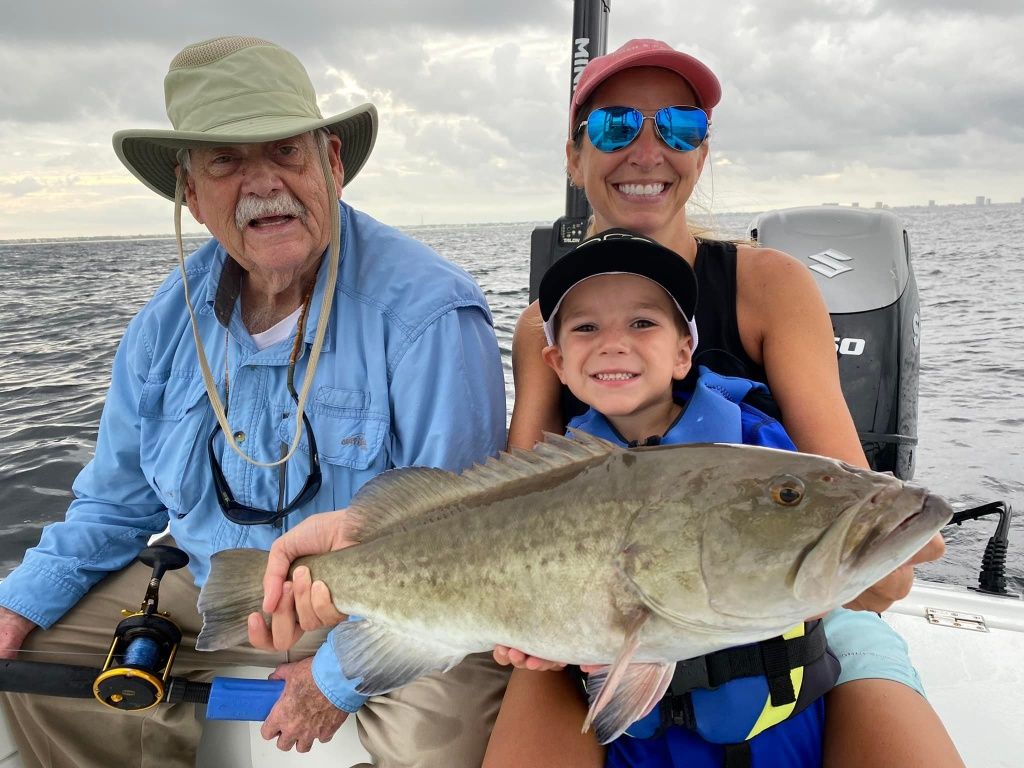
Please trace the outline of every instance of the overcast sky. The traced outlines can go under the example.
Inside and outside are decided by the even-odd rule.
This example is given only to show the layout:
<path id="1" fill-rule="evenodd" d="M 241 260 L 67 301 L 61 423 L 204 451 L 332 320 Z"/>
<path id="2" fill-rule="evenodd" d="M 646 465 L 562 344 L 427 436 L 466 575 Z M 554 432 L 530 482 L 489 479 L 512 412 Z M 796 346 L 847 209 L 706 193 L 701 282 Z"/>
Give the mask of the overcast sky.
<path id="1" fill-rule="evenodd" d="M 121 128 L 168 127 L 161 82 L 172 57 L 186 44 L 222 34 L 249 34 L 270 39 L 294 51 L 309 71 L 326 116 L 369 100 L 381 116 L 377 145 L 366 167 L 345 193 L 346 200 L 390 224 L 550 221 L 562 213 L 572 10 L 571 0 L 340 0 L 293 3 L 228 0 L 192 4 L 162 0 L 57 0 L 5 4 L 0 40 L 0 238 L 150 234 L 172 232 L 172 206 L 136 181 L 117 161 L 109 140 Z M 981 194 L 997 202 L 1019 202 L 1024 196 L 1024 61 L 1019 40 L 1024 21 L 1023 0 L 614 0 L 609 25 L 609 51 L 632 37 L 657 37 L 706 61 L 723 81 L 723 101 L 715 111 L 711 158 L 701 184 L 702 202 L 716 212 L 745 211 L 827 202 L 900 205 L 968 203 Z"/>

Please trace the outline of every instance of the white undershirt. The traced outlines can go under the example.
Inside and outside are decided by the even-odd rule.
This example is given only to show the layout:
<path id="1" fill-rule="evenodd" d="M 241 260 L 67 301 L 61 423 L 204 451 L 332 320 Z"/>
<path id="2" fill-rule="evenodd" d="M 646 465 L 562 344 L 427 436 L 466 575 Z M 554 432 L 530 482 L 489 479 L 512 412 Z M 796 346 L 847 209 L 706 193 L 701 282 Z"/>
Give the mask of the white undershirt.
<path id="1" fill-rule="evenodd" d="M 289 315 L 270 328 L 263 332 L 251 335 L 258 350 L 263 350 L 291 336 L 297 326 L 302 307 L 300 306 Z"/>

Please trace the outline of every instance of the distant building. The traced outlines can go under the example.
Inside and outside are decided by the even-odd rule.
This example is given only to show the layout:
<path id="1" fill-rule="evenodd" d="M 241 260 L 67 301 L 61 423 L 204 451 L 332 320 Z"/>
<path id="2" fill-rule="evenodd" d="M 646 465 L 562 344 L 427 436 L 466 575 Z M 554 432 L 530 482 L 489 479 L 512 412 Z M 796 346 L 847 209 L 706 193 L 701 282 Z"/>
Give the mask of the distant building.
<path id="1" fill-rule="evenodd" d="M 859 207 L 859 202 L 852 202 L 851 205 L 852 207 L 857 208 Z M 1024 198 L 1022 198 L 1022 203 L 1024 203 Z"/>
<path id="2" fill-rule="evenodd" d="M 875 209 L 880 209 L 884 207 L 883 202 L 879 201 L 876 201 L 874 205 Z"/>
<path id="3" fill-rule="evenodd" d="M 934 199 L 930 199 L 928 202 L 928 206 L 931 207 L 935 207 L 936 203 Z"/>
<path id="4" fill-rule="evenodd" d="M 839 206 L 839 202 L 825 202 L 821 204 L 824 206 Z"/>
<path id="5" fill-rule="evenodd" d="M 991 205 L 991 198 L 986 198 L 986 205 Z"/>
<path id="6" fill-rule="evenodd" d="M 977 196 L 975 202 L 976 205 L 981 206 L 985 205 L 985 200 L 987 199 L 983 196 Z"/>

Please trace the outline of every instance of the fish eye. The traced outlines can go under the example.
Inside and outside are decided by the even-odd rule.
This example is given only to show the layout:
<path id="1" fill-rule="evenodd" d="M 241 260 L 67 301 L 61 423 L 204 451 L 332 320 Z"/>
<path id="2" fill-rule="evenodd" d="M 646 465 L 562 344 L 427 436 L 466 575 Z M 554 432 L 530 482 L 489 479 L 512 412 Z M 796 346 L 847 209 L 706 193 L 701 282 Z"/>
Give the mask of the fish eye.
<path id="1" fill-rule="evenodd" d="M 775 503 L 785 507 L 791 507 L 795 506 L 801 502 L 805 494 L 805 490 L 803 482 L 794 476 L 786 475 L 782 475 L 773 479 L 771 483 L 770 490 L 771 498 Z"/>

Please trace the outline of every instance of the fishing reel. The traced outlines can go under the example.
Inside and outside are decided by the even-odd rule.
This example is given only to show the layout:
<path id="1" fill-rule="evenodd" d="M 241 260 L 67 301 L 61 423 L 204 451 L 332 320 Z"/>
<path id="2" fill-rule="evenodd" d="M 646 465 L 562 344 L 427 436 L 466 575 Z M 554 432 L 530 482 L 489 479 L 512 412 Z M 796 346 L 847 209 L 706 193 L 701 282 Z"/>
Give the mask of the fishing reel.
<path id="1" fill-rule="evenodd" d="M 158 611 L 158 594 L 160 582 L 166 571 L 180 569 L 189 562 L 188 555 L 180 549 L 159 545 L 146 548 L 139 554 L 139 560 L 152 568 L 153 572 L 143 601 L 138 611 L 122 610 L 123 619 L 116 627 L 108 656 L 100 673 L 93 684 L 93 695 L 102 703 L 115 709 L 135 711 L 148 709 L 160 703 L 164 698 L 170 676 L 170 671 L 182 637 L 181 630 L 167 613 Z"/>

